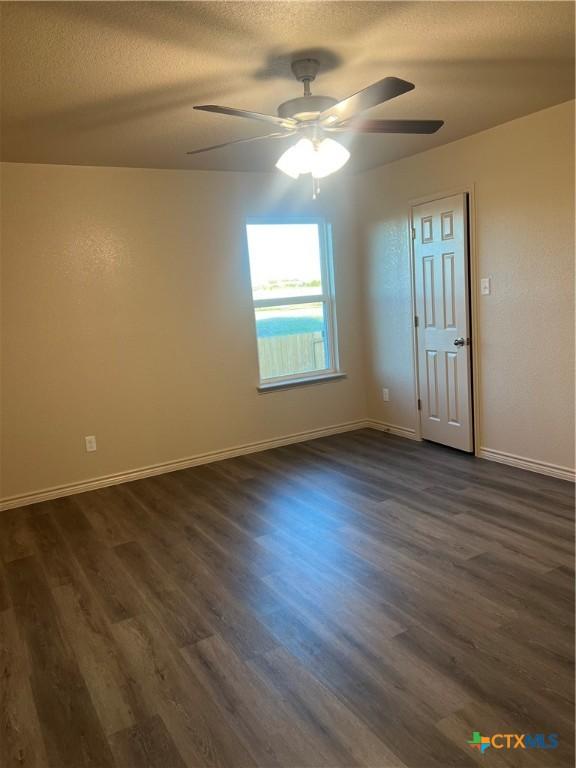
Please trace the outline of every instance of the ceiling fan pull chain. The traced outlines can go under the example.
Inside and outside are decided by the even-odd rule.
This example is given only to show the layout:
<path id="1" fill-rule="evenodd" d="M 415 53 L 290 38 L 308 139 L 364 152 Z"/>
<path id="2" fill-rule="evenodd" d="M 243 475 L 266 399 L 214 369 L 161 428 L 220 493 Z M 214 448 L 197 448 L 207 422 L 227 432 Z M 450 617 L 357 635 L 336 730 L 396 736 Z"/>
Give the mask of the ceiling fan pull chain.
<path id="1" fill-rule="evenodd" d="M 313 190 L 312 199 L 315 200 L 320 194 L 320 182 L 319 178 L 312 176 L 312 184 Z"/>

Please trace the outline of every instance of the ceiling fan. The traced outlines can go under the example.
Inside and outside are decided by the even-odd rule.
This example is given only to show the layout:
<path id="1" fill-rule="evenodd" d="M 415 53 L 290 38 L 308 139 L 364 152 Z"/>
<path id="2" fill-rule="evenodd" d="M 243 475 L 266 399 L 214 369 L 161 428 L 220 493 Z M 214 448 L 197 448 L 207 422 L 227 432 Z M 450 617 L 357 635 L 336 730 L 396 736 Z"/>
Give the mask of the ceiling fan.
<path id="1" fill-rule="evenodd" d="M 350 157 L 348 150 L 329 136 L 341 133 L 355 134 L 374 133 L 433 134 L 443 126 L 443 120 L 372 120 L 361 118 L 360 113 L 414 89 L 414 84 L 395 77 L 387 77 L 340 101 L 330 97 L 311 95 L 310 84 L 315 78 L 320 68 L 319 60 L 311 58 L 297 59 L 291 65 L 292 71 L 297 80 L 303 83 L 304 95 L 282 103 L 278 108 L 278 116 L 215 105 L 198 105 L 193 109 L 255 120 L 274 126 L 275 130 L 269 134 L 243 139 L 239 139 L 191 151 L 186 154 L 192 155 L 228 146 L 268 139 L 282 138 L 293 135 L 299 136 L 300 140 L 283 153 L 275 166 L 294 179 L 305 173 L 312 173 L 315 194 L 319 188 L 317 180 L 340 169 Z"/>

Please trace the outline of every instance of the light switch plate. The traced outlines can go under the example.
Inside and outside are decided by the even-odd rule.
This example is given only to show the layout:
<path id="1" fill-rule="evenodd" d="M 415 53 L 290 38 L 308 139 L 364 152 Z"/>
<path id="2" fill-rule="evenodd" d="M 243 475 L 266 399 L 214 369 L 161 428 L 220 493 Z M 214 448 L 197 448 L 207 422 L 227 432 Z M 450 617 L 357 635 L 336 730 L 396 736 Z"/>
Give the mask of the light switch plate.
<path id="1" fill-rule="evenodd" d="M 481 295 L 490 295 L 491 291 L 491 278 L 490 277 L 486 278 L 482 278 L 480 282 L 480 287 Z"/>

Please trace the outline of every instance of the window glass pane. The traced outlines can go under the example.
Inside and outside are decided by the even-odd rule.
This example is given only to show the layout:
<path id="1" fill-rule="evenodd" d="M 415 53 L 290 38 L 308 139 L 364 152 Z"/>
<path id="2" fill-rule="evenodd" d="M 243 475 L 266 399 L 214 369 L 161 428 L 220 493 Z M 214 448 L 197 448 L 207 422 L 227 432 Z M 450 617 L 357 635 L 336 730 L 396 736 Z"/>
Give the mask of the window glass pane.
<path id="1" fill-rule="evenodd" d="M 296 296 L 317 295 L 322 294 L 319 227 L 316 223 L 291 224 L 247 224 L 247 232 L 253 299 L 272 299 Z"/>
<path id="2" fill-rule="evenodd" d="M 330 367 L 327 327 L 323 302 L 257 308 L 255 310 L 261 379 L 266 379 L 325 370 Z"/>

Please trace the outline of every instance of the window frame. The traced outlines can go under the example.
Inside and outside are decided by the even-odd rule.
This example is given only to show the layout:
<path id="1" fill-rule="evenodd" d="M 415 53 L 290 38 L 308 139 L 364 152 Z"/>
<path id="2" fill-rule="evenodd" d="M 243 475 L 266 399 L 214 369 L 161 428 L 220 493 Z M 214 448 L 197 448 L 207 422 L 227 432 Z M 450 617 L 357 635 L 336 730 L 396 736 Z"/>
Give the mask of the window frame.
<path id="1" fill-rule="evenodd" d="M 258 366 L 259 392 L 345 377 L 340 368 L 336 308 L 332 230 L 331 224 L 322 217 L 297 216 L 246 217 L 244 224 L 244 240 L 250 280 L 250 290 Z M 285 225 L 287 224 L 315 224 L 318 228 L 320 264 L 322 293 L 311 295 L 278 297 L 270 299 L 254 299 L 253 290 L 248 239 L 248 225 Z M 256 317 L 256 309 L 263 307 L 290 306 L 309 304 L 319 304 L 323 306 L 327 337 L 326 346 L 330 365 L 324 369 L 267 378 L 263 378 L 261 370 Z"/>

